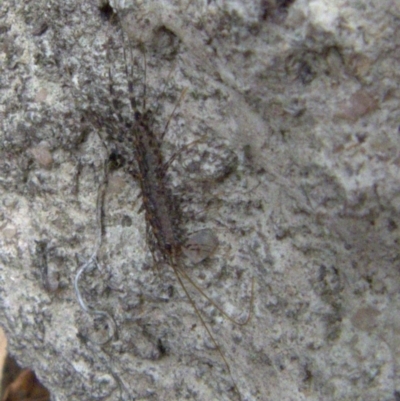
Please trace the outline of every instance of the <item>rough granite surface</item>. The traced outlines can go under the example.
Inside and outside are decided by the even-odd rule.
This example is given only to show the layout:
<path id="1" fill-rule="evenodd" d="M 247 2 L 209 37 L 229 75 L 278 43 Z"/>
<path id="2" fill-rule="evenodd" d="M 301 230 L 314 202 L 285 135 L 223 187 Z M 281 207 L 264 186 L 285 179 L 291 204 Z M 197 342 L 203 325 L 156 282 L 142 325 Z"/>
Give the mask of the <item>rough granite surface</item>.
<path id="1" fill-rule="evenodd" d="M 196 0 L 123 1 L 41 0 L 1 0 L 0 15 L 0 323 L 7 333 L 10 351 L 23 366 L 31 366 L 51 392 L 53 401 L 88 400 L 238 400 L 232 377 L 244 401 L 328 400 L 400 401 L 400 105 L 400 3 L 395 0 L 285 0 L 200 1 Z M 197 264 L 182 256 L 185 271 L 234 319 L 244 319 L 249 308 L 251 281 L 254 277 L 254 305 L 250 322 L 242 327 L 227 320 L 194 289 L 191 293 L 230 364 L 231 377 L 169 266 L 152 258 L 152 243 L 142 210 L 138 179 L 118 152 L 118 138 L 126 134 L 126 125 L 133 121 L 125 69 L 127 62 L 139 111 L 152 110 L 153 130 L 161 134 L 172 113 L 162 146 L 165 160 L 175 155 L 166 175 L 182 243 L 193 233 L 206 229 L 219 239 L 216 251 Z M 109 312 L 115 320 L 118 335 L 103 346 L 92 340 L 107 337 L 107 323 L 82 311 L 74 293 L 74 280 L 79 267 L 93 255 L 99 230 L 95 207 L 107 165 L 108 169 L 102 220 L 102 243 L 96 255 L 98 263 L 85 271 L 79 285 L 88 307 Z M 172 114 L 184 88 L 187 94 Z M 197 139 L 196 145 L 182 148 Z"/>

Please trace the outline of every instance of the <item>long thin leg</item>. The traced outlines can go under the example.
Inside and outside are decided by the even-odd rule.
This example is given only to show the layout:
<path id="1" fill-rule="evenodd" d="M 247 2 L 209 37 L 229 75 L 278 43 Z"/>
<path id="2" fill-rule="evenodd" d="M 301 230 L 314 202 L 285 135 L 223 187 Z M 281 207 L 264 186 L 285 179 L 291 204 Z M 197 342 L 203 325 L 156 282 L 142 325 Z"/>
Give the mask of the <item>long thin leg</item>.
<path id="1" fill-rule="evenodd" d="M 188 149 L 198 143 L 202 142 L 206 138 L 204 135 L 203 137 L 197 140 L 193 141 L 188 144 L 185 145 L 172 155 L 168 161 L 163 165 L 162 170 L 163 175 L 165 175 L 166 172 L 170 166 L 179 154 L 184 151 Z"/>
<path id="2" fill-rule="evenodd" d="M 240 400 L 242 400 L 241 394 L 238 388 L 231 372 L 230 366 L 221 348 L 216 340 L 212 334 L 201 313 L 193 299 L 186 288 L 182 280 L 181 274 L 181 270 L 177 268 L 177 267 L 173 260 L 170 260 L 170 264 L 173 269 L 176 276 L 181 287 L 185 293 L 186 296 L 195 311 L 207 333 L 212 341 L 217 350 L 221 357 L 232 380 L 232 382 Z M 184 277 L 187 278 L 187 276 Z"/>
<path id="3" fill-rule="evenodd" d="M 143 48 L 142 54 L 143 52 L 144 65 L 144 69 L 143 88 L 143 106 L 142 113 L 145 113 L 146 109 L 146 104 L 147 86 L 146 82 L 147 78 L 147 61 L 145 48 Z"/>
<path id="4" fill-rule="evenodd" d="M 251 290 L 251 294 L 248 313 L 246 319 L 243 321 L 239 321 L 235 319 L 230 316 L 207 295 L 192 278 L 190 278 L 188 274 L 180 267 L 175 266 L 175 270 L 179 271 L 179 272 L 193 287 L 225 317 L 230 321 L 237 325 L 242 326 L 246 325 L 249 321 L 251 317 L 254 300 L 254 276 L 252 279 Z"/>
<path id="5" fill-rule="evenodd" d="M 166 124 L 162 134 L 161 135 L 160 140 L 162 141 L 166 133 L 171 120 L 174 115 L 175 112 L 181 102 L 185 96 L 187 92 L 188 88 L 186 86 L 182 91 L 180 96 L 174 107 L 174 108 Z"/>

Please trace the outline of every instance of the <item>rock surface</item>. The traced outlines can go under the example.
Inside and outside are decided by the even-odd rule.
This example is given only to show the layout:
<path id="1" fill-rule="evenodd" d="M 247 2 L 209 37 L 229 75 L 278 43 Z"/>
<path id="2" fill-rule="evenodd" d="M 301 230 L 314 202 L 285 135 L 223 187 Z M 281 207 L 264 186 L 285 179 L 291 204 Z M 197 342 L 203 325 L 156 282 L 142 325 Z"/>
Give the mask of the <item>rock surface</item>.
<path id="1" fill-rule="evenodd" d="M 162 132 L 184 88 L 188 91 L 172 117 L 162 145 L 165 159 L 177 155 L 167 174 L 178 216 L 182 239 L 204 228 L 218 236 L 218 248 L 198 265 L 184 258 L 185 270 L 224 310 L 237 319 L 243 319 L 248 309 L 252 276 L 255 281 L 253 316 L 246 326 L 238 326 L 223 317 L 195 290 L 192 294 L 226 356 L 242 400 L 400 400 L 400 260 L 399 256 L 400 178 L 399 108 L 400 6 L 395 0 L 354 2 L 321 0 L 200 2 L 196 1 L 106 1 L 3 0 L 0 9 L 0 245 L 0 324 L 7 331 L 10 351 L 22 365 L 31 367 L 57 400 L 237 400 L 229 374 L 170 268 L 159 262 L 155 269 L 140 203 L 139 186 L 128 161 L 118 153 L 118 139 L 126 133 L 125 124 L 133 121 L 125 72 L 124 49 L 139 110 L 152 109 L 154 132 Z M 99 230 L 96 217 L 96 203 L 107 165 L 109 172 L 104 200 L 102 244 L 96 255 L 99 264 L 83 274 L 79 285 L 89 308 L 106 311 L 114 317 L 118 336 L 102 346 L 92 340 L 107 335 L 105 323 L 83 312 L 73 290 L 77 270 L 93 254 Z M 197 145 L 178 150 L 195 140 L 200 140 Z"/>

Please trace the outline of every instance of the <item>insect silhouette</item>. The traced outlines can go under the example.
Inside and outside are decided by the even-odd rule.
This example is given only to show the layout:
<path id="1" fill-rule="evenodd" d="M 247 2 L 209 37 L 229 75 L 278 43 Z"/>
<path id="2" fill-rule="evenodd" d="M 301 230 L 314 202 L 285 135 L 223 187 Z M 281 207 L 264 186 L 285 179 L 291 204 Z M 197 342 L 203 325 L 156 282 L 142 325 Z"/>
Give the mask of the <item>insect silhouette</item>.
<path id="1" fill-rule="evenodd" d="M 225 312 L 187 273 L 182 256 L 183 246 L 180 238 L 182 230 L 179 224 L 179 216 L 181 212 L 173 196 L 172 190 L 167 178 L 167 169 L 175 159 L 176 154 L 166 161 L 163 152 L 163 140 L 172 117 L 187 92 L 187 87 L 182 91 L 173 111 L 161 134 L 157 134 L 153 128 L 153 114 L 146 106 L 146 51 L 142 49 L 144 64 L 143 98 L 141 102 L 136 99 L 133 92 L 134 83 L 132 46 L 129 39 L 126 35 L 118 17 L 123 42 L 124 68 L 127 82 L 129 101 L 134 118 L 133 123 L 127 126 L 122 132 L 123 137 L 121 141 L 126 152 L 122 157 L 128 165 L 128 170 L 134 174 L 140 186 L 142 205 L 141 209 L 144 210 L 146 222 L 151 235 L 154 240 L 149 244 L 156 265 L 159 270 L 156 256 L 160 257 L 163 263 L 171 268 L 180 287 L 183 291 L 223 362 L 232 382 L 234 390 L 241 401 L 242 397 L 232 373 L 229 362 L 217 340 L 212 333 L 192 295 L 189 291 L 188 285 L 194 289 L 221 313 L 225 318 L 238 325 L 244 325 L 250 320 L 254 291 L 254 280 L 252 280 L 249 312 L 246 319 L 238 321 Z M 116 333 L 116 326 L 110 315 L 106 312 L 90 309 L 84 301 L 79 289 L 79 279 L 90 264 L 98 265 L 97 256 L 101 241 L 101 227 L 94 251 L 88 261 L 81 266 L 75 278 L 75 288 L 78 300 L 81 306 L 85 311 L 110 320 L 110 332 L 107 341 Z M 102 185 L 98 201 L 98 225 L 101 226 L 101 204 L 104 192 L 106 177 Z M 110 94 L 115 99 L 111 70 L 109 70 Z M 109 159 L 118 165 L 119 155 L 111 154 Z M 196 145 L 201 139 L 186 146 L 188 148 Z M 189 245 L 196 252 L 196 243 Z M 118 110 L 114 110 L 114 114 L 118 116 Z M 137 107 L 141 104 L 141 110 Z M 116 109 L 115 103 L 112 107 Z"/>

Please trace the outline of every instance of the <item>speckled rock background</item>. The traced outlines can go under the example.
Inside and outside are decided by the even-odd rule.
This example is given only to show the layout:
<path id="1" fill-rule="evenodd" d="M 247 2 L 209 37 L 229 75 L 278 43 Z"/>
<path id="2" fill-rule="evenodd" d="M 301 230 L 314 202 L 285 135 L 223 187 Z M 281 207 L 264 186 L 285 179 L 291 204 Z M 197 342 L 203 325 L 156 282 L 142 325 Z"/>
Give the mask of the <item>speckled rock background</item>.
<path id="1" fill-rule="evenodd" d="M 192 233 L 207 227 L 219 238 L 217 251 L 197 266 L 183 258 L 187 271 L 225 311 L 239 320 L 245 316 L 249 305 L 251 277 L 255 278 L 255 296 L 252 320 L 243 328 L 225 319 L 196 292 L 191 292 L 226 356 L 243 400 L 400 400 L 400 260 L 399 256 L 400 178 L 399 108 L 400 6 L 397 1 L 260 0 L 222 1 L 177 0 L 100 3 L 95 1 L 3 0 L 0 5 L 0 226 L 0 323 L 7 332 L 10 351 L 22 365 L 32 367 L 57 400 L 238 400 L 226 369 L 168 266 L 154 267 L 144 217 L 140 210 L 139 185 L 116 150 L 118 136 L 126 133 L 123 122 L 131 121 L 120 26 L 126 33 L 127 57 L 133 79 L 133 91 L 141 109 L 143 101 L 144 57 L 146 51 L 146 108 L 153 111 L 155 133 L 162 131 L 182 91 L 188 87 L 186 96 L 174 114 L 163 142 L 165 158 L 178 155 L 168 171 L 168 181 L 178 213 L 182 242 Z M 106 166 L 110 166 L 104 202 L 103 239 L 97 258 L 100 266 L 85 273 L 80 283 L 83 297 L 89 306 L 113 315 L 119 334 L 104 346 L 96 345 L 87 338 L 105 335 L 102 323 L 81 311 L 72 286 L 76 271 L 92 255 L 97 237 L 96 202 Z M 184 145 L 201 138 L 199 144 L 179 152 Z M 117 102 L 110 94 L 111 77 Z"/>

